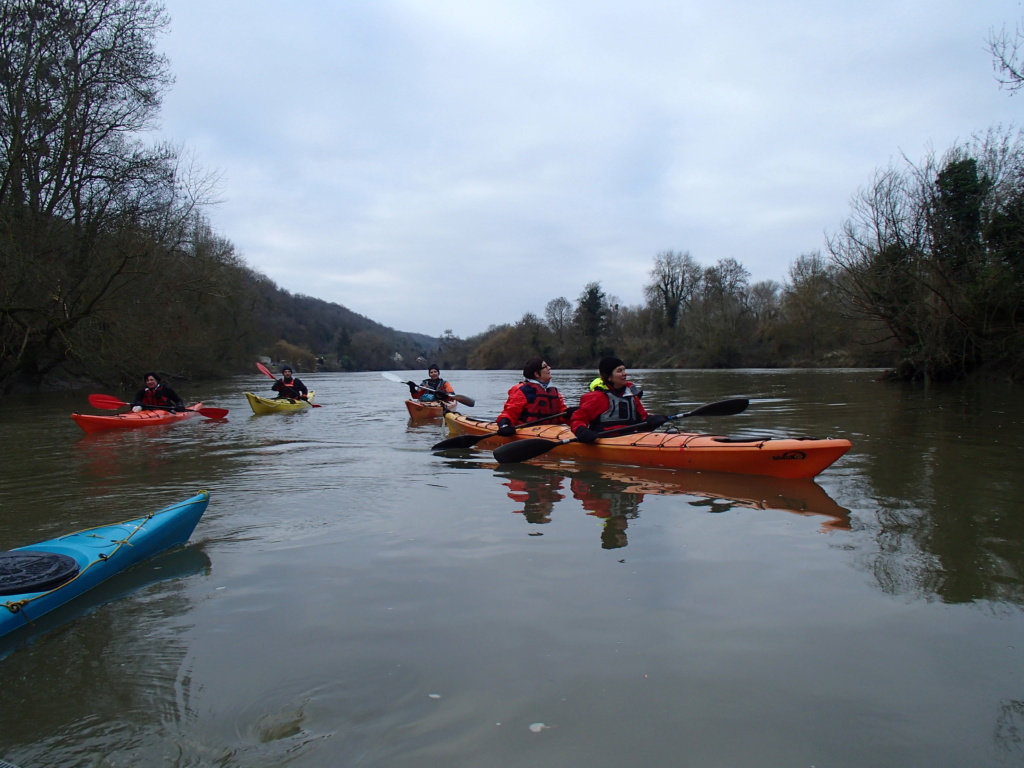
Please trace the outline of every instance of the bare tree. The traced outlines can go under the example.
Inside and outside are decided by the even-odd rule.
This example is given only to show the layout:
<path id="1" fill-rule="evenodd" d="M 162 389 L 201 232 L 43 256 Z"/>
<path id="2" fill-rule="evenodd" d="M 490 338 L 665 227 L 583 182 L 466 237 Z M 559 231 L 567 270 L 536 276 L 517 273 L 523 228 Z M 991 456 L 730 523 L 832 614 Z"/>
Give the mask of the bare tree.
<path id="1" fill-rule="evenodd" d="M 564 343 L 565 333 L 571 325 L 573 308 L 571 303 L 565 297 L 559 297 L 548 302 L 545 308 L 545 318 L 549 327 L 555 335 L 559 344 Z"/>
<path id="2" fill-rule="evenodd" d="M 0 5 L 0 267 L 7 278 L 0 282 L 0 389 L 16 378 L 35 384 L 68 361 L 82 361 L 119 336 L 118 324 L 125 314 L 153 308 L 143 302 L 170 273 L 168 256 L 188 238 L 188 227 L 204 193 L 189 189 L 175 148 L 168 145 L 145 146 L 138 136 L 154 126 L 163 94 L 172 82 L 166 59 L 156 51 L 155 41 L 169 23 L 161 4 L 144 0 L 4 0 Z M 130 302 L 127 296 L 145 282 L 145 289 Z"/>
<path id="3" fill-rule="evenodd" d="M 787 339 L 801 347 L 800 351 L 805 353 L 813 362 L 821 352 L 820 344 L 822 339 L 829 337 L 837 310 L 830 267 L 819 251 L 799 256 L 789 267 L 789 280 L 784 293 L 784 311 L 787 324 Z"/>
<path id="4" fill-rule="evenodd" d="M 1024 52 L 1024 31 L 1019 23 L 1011 33 L 1004 27 L 997 32 L 991 29 L 987 41 L 988 49 L 993 57 L 993 67 L 996 73 L 996 78 L 1000 85 L 1011 91 L 1017 91 L 1024 86 L 1024 62 L 1021 57 Z"/>
<path id="5" fill-rule="evenodd" d="M 690 304 L 701 284 L 703 273 L 702 267 L 696 262 L 688 251 L 678 252 L 668 250 L 656 255 L 654 265 L 649 273 L 652 279 L 644 288 L 648 303 L 662 312 L 668 328 L 673 329 L 677 327 L 682 313 Z"/>
<path id="6" fill-rule="evenodd" d="M 996 128 L 962 146 L 954 147 L 941 156 L 930 154 L 921 162 L 878 172 L 872 184 L 854 199 L 854 211 L 839 233 L 829 239 L 828 250 L 843 276 L 838 282 L 854 309 L 863 317 L 885 327 L 898 348 L 897 377 L 954 378 L 989 363 L 1011 371 L 1022 369 L 1021 323 L 1024 318 L 1024 262 L 1020 245 L 1024 240 L 1024 134 Z"/>

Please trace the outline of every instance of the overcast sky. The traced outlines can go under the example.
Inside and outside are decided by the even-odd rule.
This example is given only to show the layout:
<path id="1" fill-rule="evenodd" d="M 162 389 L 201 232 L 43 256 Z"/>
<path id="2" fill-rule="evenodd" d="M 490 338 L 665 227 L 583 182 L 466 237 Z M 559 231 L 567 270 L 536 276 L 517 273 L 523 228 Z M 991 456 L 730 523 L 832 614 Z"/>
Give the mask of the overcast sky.
<path id="1" fill-rule="evenodd" d="M 164 101 L 160 135 L 195 153 L 206 168 L 220 173 L 219 205 L 208 211 L 215 231 L 232 241 L 246 262 L 287 290 L 334 302 L 398 330 L 466 337 L 543 310 L 552 298 L 575 300 L 592 280 L 624 304 L 639 304 L 656 253 L 687 250 L 703 265 L 734 257 L 757 279 L 785 280 L 792 260 L 823 245 L 850 212 L 850 198 L 880 169 L 902 154 L 916 161 L 998 124 L 1019 124 L 1024 97 L 998 88 L 986 42 L 991 29 L 1014 28 L 1024 13 L 1018 0 L 774 0 L 494 0 L 165 0 L 172 28 L 159 42 L 177 81 Z"/>

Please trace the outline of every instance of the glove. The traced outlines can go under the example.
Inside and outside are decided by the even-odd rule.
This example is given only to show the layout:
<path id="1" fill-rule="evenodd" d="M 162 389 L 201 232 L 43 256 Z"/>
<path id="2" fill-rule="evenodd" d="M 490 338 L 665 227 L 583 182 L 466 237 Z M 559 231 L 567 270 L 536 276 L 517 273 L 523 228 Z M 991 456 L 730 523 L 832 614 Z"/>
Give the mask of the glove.
<path id="1" fill-rule="evenodd" d="M 663 415 L 657 415 L 653 414 L 647 416 L 644 423 L 648 428 L 652 430 L 662 426 L 669 421 L 668 417 Z"/>
<path id="2" fill-rule="evenodd" d="M 414 395 L 418 388 L 413 382 L 409 381 L 407 382 L 406 382 L 409 388 L 411 396 L 412 395 Z"/>
<path id="3" fill-rule="evenodd" d="M 132 411 L 134 412 L 138 412 L 142 411 L 142 406 L 140 405 L 136 405 L 132 407 Z"/>
<path id="4" fill-rule="evenodd" d="M 574 407 L 570 407 L 565 410 L 564 418 L 566 423 L 570 421 L 572 416 L 578 408 Z"/>
<path id="5" fill-rule="evenodd" d="M 505 437 L 510 437 L 515 435 L 515 429 L 510 420 L 506 418 L 499 420 L 498 424 L 497 435 Z"/>
<path id="6" fill-rule="evenodd" d="M 582 443 L 592 443 L 596 441 L 599 436 L 598 432 L 586 427 L 580 427 L 575 433 L 576 438 Z"/>

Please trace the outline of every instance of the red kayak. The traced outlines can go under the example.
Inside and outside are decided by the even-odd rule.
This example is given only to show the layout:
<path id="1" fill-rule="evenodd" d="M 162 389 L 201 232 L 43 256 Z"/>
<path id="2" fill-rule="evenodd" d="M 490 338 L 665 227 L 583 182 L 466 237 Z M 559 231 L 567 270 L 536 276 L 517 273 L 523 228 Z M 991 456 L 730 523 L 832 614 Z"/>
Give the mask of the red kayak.
<path id="1" fill-rule="evenodd" d="M 130 428 L 168 424 L 174 424 L 199 415 L 199 411 L 202 406 L 202 402 L 188 407 L 183 411 L 174 412 L 158 409 L 144 410 L 136 412 L 131 411 L 114 415 L 97 415 L 74 413 L 70 415 L 84 431 L 90 433 L 104 430 Z"/>

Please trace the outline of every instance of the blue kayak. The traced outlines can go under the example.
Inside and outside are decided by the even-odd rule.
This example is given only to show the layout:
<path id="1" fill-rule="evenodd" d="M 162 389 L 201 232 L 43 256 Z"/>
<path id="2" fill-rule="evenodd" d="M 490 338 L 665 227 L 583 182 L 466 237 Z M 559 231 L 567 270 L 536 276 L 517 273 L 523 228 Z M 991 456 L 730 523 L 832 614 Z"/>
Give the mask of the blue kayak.
<path id="1" fill-rule="evenodd" d="M 138 518 L 119 523 L 88 529 L 17 549 L 0 553 L 0 636 L 26 625 L 52 610 L 74 599 L 116 574 L 167 549 L 187 541 L 207 508 L 210 492 L 203 490 L 191 498 Z"/>

